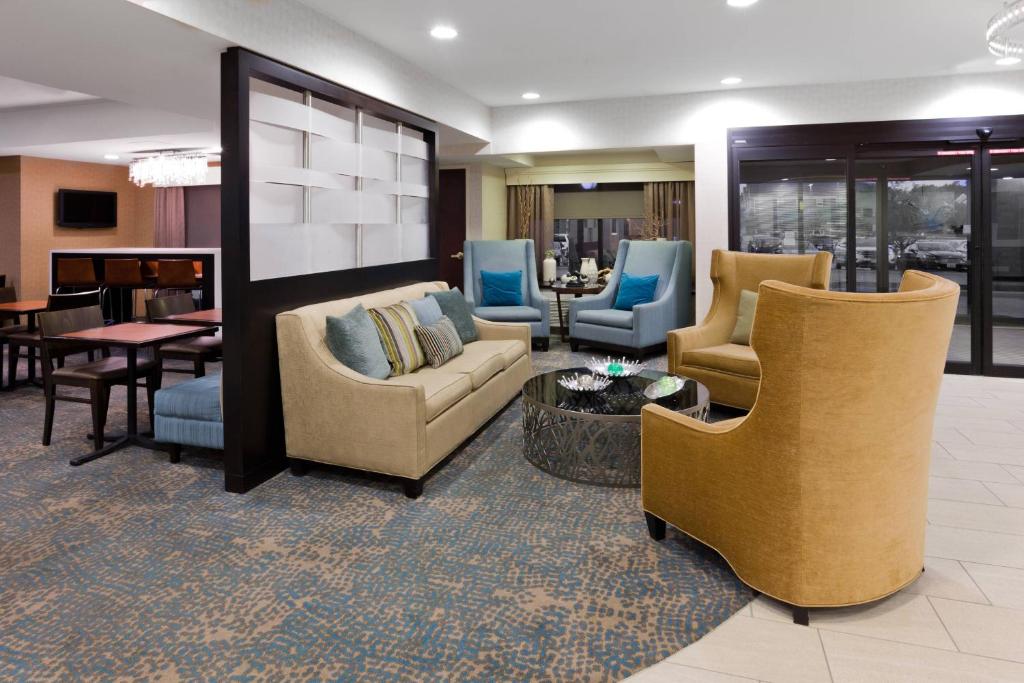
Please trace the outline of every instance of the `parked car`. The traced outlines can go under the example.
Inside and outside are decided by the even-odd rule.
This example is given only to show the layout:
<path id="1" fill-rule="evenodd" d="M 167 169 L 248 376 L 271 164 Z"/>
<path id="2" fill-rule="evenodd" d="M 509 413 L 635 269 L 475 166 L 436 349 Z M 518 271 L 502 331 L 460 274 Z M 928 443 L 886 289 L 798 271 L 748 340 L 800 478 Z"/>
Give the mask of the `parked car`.
<path id="1" fill-rule="evenodd" d="M 832 236 L 826 235 L 813 235 L 808 238 L 808 245 L 813 247 L 818 251 L 824 251 L 835 252 L 836 246 L 836 241 Z"/>
<path id="2" fill-rule="evenodd" d="M 924 270 L 952 270 L 965 271 L 969 268 L 967 245 L 967 240 L 919 240 L 906 248 L 901 258 L 901 265 L 903 269 L 914 268 Z"/>
<path id="3" fill-rule="evenodd" d="M 877 262 L 877 252 L 876 241 L 874 237 L 857 238 L 856 243 L 855 267 L 876 268 Z M 847 262 L 847 240 L 843 239 L 836 244 L 834 255 L 834 260 L 837 269 L 843 268 Z M 896 254 L 892 246 L 888 245 L 887 249 L 888 255 L 888 266 L 893 269 L 896 265 Z"/>
<path id="4" fill-rule="evenodd" d="M 779 254 L 783 253 L 783 242 L 781 238 L 770 235 L 755 235 L 748 240 L 747 251 L 751 253 L 766 253 Z"/>

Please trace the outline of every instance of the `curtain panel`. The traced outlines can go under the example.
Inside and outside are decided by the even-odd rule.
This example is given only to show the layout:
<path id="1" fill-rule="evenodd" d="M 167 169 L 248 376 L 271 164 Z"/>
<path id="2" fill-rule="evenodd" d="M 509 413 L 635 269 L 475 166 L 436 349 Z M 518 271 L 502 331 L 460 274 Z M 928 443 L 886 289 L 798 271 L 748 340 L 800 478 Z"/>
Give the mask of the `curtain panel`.
<path id="1" fill-rule="evenodd" d="M 690 181 L 674 181 L 670 182 L 650 182 L 644 184 L 644 219 L 658 236 L 673 240 L 685 240 L 695 244 L 694 182 Z"/>
<path id="2" fill-rule="evenodd" d="M 519 185 L 507 187 L 508 205 L 507 239 L 533 239 L 539 274 L 544 252 L 552 248 L 554 232 L 554 188 L 546 185 Z"/>
<path id="3" fill-rule="evenodd" d="M 186 229 L 184 191 L 184 187 L 163 187 L 155 189 L 154 198 L 154 241 L 156 247 L 165 247 L 180 248 L 186 246 Z"/>

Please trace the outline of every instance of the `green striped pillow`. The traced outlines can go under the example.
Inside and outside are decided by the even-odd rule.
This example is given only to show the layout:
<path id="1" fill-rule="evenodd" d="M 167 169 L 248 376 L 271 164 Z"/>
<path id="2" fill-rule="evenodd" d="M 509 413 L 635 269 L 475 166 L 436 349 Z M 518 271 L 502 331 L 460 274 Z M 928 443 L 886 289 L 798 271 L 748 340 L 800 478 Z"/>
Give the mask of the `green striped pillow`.
<path id="1" fill-rule="evenodd" d="M 369 309 L 368 312 L 374 324 L 391 368 L 390 377 L 412 372 L 425 364 L 426 360 L 415 333 L 418 321 L 412 307 L 405 303 L 401 303 L 390 306 Z"/>
<path id="2" fill-rule="evenodd" d="M 463 353 L 463 346 L 457 329 L 452 321 L 446 316 L 442 316 L 438 322 L 428 325 L 420 325 L 415 328 L 415 333 L 424 352 L 429 365 L 434 368 L 438 368 L 452 358 Z"/>

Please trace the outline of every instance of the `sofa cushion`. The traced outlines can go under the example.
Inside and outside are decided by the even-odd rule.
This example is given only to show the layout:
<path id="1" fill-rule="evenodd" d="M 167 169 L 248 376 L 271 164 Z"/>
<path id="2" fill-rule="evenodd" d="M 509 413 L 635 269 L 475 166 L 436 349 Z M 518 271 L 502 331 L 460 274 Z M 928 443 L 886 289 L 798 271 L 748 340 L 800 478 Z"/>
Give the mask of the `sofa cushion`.
<path id="1" fill-rule="evenodd" d="M 220 395 L 221 374 L 214 374 L 189 380 L 158 390 L 155 395 L 154 413 L 158 415 L 196 420 L 222 422 Z"/>
<path id="2" fill-rule="evenodd" d="M 577 322 L 608 327 L 614 327 L 626 329 L 632 329 L 633 325 L 633 314 L 632 310 L 602 309 L 597 310 L 588 310 L 580 311 L 577 315 Z"/>
<path id="3" fill-rule="evenodd" d="M 411 299 L 404 302 L 411 306 L 416 315 L 417 319 L 421 325 L 431 325 L 441 320 L 444 315 L 435 297 L 426 296 L 420 299 Z"/>
<path id="4" fill-rule="evenodd" d="M 465 346 L 463 354 L 447 362 L 437 370 L 447 373 L 461 373 L 469 376 L 474 390 L 478 389 L 492 377 L 503 370 L 505 361 L 502 349 L 487 342 L 478 341 Z"/>
<path id="5" fill-rule="evenodd" d="M 730 341 L 735 344 L 750 345 L 750 338 L 752 327 L 758 296 L 758 294 L 749 290 L 741 290 L 737 313 L 737 320 L 731 336 Z"/>
<path id="6" fill-rule="evenodd" d="M 478 335 L 473 317 L 473 311 L 462 293 L 457 287 L 449 291 L 441 292 L 429 292 L 430 296 L 436 299 L 444 315 L 451 319 L 459 333 L 460 339 L 465 345 L 478 339 Z"/>
<path id="7" fill-rule="evenodd" d="M 426 359 L 415 334 L 415 328 L 418 324 L 414 311 L 410 306 L 404 303 L 378 308 L 371 308 L 368 312 L 376 327 L 380 342 L 390 365 L 390 372 L 393 377 L 414 371 L 426 363 Z"/>
<path id="8" fill-rule="evenodd" d="M 634 306 L 654 301 L 654 296 L 660 277 L 656 274 L 639 276 L 623 272 L 619 284 L 613 308 L 622 311 L 632 311 Z"/>
<path id="9" fill-rule="evenodd" d="M 752 378 L 760 378 L 760 369 L 756 354 L 750 346 L 728 343 L 716 346 L 690 350 L 681 352 L 679 358 L 680 365 L 686 365 L 722 371 Z"/>
<path id="10" fill-rule="evenodd" d="M 522 270 L 500 272 L 480 270 L 482 293 L 481 306 L 519 306 L 523 304 L 522 281 Z"/>
<path id="11" fill-rule="evenodd" d="M 474 345 L 480 345 L 498 355 L 501 359 L 503 369 L 507 369 L 522 357 L 528 355 L 529 351 L 526 344 L 519 340 L 488 340 L 475 342 Z"/>
<path id="12" fill-rule="evenodd" d="M 374 322 L 361 304 L 357 304 L 353 309 L 341 316 L 327 316 L 325 342 L 334 357 L 340 362 L 354 371 L 372 378 L 383 379 L 390 375 L 391 369 L 388 358 L 383 348 Z"/>
<path id="13" fill-rule="evenodd" d="M 539 309 L 528 306 L 482 306 L 475 309 L 474 313 L 477 317 L 494 322 L 537 322 L 542 320 L 542 313 Z"/>
<path id="14" fill-rule="evenodd" d="M 415 333 L 427 359 L 429 365 L 434 368 L 439 367 L 449 360 L 462 353 L 464 348 L 454 324 L 447 317 L 443 316 L 438 322 L 428 325 L 420 325 L 415 328 Z"/>
<path id="15" fill-rule="evenodd" d="M 473 391 L 473 387 L 470 375 L 456 372 L 450 372 L 445 368 L 436 369 L 425 366 L 418 371 L 387 380 L 391 383 L 407 386 L 422 386 L 425 393 L 426 420 L 429 422 Z"/>

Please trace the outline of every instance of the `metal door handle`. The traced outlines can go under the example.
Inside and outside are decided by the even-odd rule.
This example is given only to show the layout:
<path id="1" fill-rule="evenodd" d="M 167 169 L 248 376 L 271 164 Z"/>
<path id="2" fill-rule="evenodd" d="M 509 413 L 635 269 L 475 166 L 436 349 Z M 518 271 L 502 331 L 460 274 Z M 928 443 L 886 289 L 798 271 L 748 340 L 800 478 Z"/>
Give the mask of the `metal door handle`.
<path id="1" fill-rule="evenodd" d="M 463 260 L 465 254 L 461 251 L 458 252 L 450 255 L 450 258 L 459 260 Z"/>

